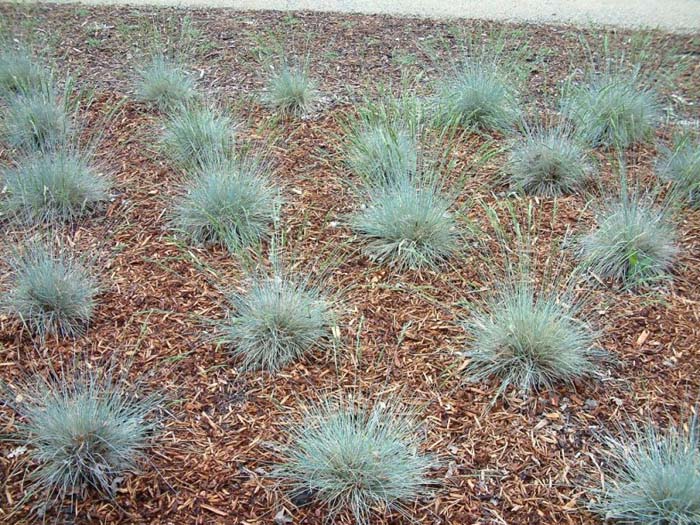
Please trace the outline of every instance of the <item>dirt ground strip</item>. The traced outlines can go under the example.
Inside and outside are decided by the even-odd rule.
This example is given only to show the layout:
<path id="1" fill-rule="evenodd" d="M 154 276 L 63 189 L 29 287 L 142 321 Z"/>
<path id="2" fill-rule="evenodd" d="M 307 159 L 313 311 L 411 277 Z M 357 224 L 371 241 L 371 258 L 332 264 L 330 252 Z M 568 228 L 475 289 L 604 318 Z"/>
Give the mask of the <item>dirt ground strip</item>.
<path id="1" fill-rule="evenodd" d="M 90 131 L 105 127 L 98 159 L 115 180 L 114 198 L 103 212 L 63 232 L 79 250 L 96 254 L 104 285 L 95 319 L 84 337 L 39 345 L 12 320 L 0 316 L 0 378 L 11 383 L 26 373 L 85 359 L 98 366 L 115 360 L 143 379 L 142 389 L 161 389 L 168 399 L 163 428 L 145 471 L 124 479 L 115 502 L 89 497 L 71 509 L 52 509 L 52 520 L 78 513 L 78 523 L 268 524 L 283 515 L 300 524 L 322 524 L 325 508 L 315 505 L 295 509 L 267 474 L 277 457 L 275 442 L 285 441 L 286 425 L 324 392 L 359 392 L 368 397 L 397 394 L 423 410 L 427 426 L 426 449 L 440 458 L 435 496 L 415 503 L 411 511 L 416 523 L 594 524 L 597 519 L 586 510 L 605 463 L 599 436 L 633 420 L 654 420 L 663 426 L 689 412 L 700 394 L 699 305 L 700 211 L 688 212 L 678 219 L 679 259 L 672 284 L 663 290 L 638 295 L 600 287 L 592 289 L 596 307 L 590 314 L 602 333 L 600 344 L 612 355 L 601 377 L 524 397 L 512 391 L 489 410 L 495 384 L 463 384 L 459 373 L 464 336 L 458 323 L 489 286 L 484 254 L 472 248 L 439 272 L 394 272 L 367 261 L 342 218 L 357 205 L 344 181 L 351 177 L 340 158 L 339 123 L 365 93 L 375 93 L 378 81 L 398 87 L 401 77 L 422 75 L 413 87 L 426 94 L 469 34 L 477 43 L 500 31 L 508 35 L 506 53 L 519 53 L 526 67 L 524 101 L 534 114 L 553 101 L 568 71 L 581 75 L 584 64 L 599 61 L 604 43 L 631 56 L 643 56 L 650 69 L 685 65 L 672 84 L 657 82 L 668 106 L 669 123 L 658 130 L 658 140 L 668 143 L 673 122 L 695 123 L 700 115 L 700 37 L 621 32 L 598 34 L 555 26 L 500 25 L 463 21 L 442 22 L 384 17 L 317 14 L 245 13 L 228 10 L 191 10 L 0 4 L 4 25 L 35 46 L 62 71 L 72 71 L 81 86 L 95 88 L 96 102 L 84 116 Z M 162 116 L 130 99 L 134 67 L 145 48 L 153 23 L 173 35 L 185 15 L 192 21 L 186 38 L 171 38 L 187 47 L 200 89 L 245 120 L 244 139 L 274 145 L 275 176 L 284 189 L 282 227 L 288 250 L 301 272 L 318 272 L 329 259 L 328 286 L 341 292 L 341 344 L 334 356 L 312 355 L 274 375 L 240 371 L 225 350 L 214 345 L 209 319 L 225 316 L 224 289 L 245 289 L 245 272 L 240 260 L 219 249 L 189 247 L 171 236 L 167 214 L 182 177 L 162 157 L 155 142 Z M 280 119 L 258 102 L 271 45 L 276 40 L 289 52 L 308 57 L 322 96 L 312 114 L 302 119 Z M 453 179 L 466 178 L 461 203 L 480 198 L 493 203 L 503 189 L 494 184 L 505 156 L 499 152 L 483 164 L 475 164 L 480 148 L 504 146 L 504 140 L 471 135 L 462 139 Z M 568 227 L 580 234 L 592 224 L 582 196 L 536 201 L 542 240 L 560 238 Z M 8 523 L 36 523 L 32 501 L 13 512 L 26 483 L 8 444 L 0 445 L 0 519 Z M 629 151 L 627 172 L 643 181 L 653 181 L 654 147 Z M 598 158 L 604 186 L 615 187 L 614 162 L 603 152 Z M 30 234 L 3 224 L 3 246 Z M 376 517 L 376 523 L 411 523 L 399 514 Z M 483 211 L 466 208 L 465 218 L 485 224 Z M 12 432 L 13 419 L 6 410 L 0 433 Z M 13 152 L 1 149 L 2 162 L 12 162 Z M 647 38 L 647 54 L 640 53 L 640 42 Z M 104 114 L 118 107 L 104 127 Z"/>

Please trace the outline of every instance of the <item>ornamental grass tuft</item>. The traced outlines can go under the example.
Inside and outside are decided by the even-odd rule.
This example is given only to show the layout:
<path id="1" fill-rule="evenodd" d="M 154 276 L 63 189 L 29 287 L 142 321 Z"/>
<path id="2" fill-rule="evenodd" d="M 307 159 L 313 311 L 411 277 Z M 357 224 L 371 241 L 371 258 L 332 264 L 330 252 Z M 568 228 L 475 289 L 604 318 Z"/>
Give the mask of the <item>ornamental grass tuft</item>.
<path id="1" fill-rule="evenodd" d="M 554 197 L 575 193 L 583 188 L 592 179 L 593 169 L 588 152 L 565 128 L 558 127 L 542 130 L 528 131 L 524 137 L 516 142 L 511 149 L 506 169 L 512 189 L 534 195 Z"/>
<path id="2" fill-rule="evenodd" d="M 308 67 L 301 65 L 290 65 L 285 62 L 278 68 L 272 71 L 267 82 L 267 89 L 265 95 L 265 102 L 273 108 L 285 114 L 293 114 L 299 116 L 308 111 L 315 97 L 315 84 L 309 75 Z"/>
<path id="3" fill-rule="evenodd" d="M 212 162 L 220 162 L 232 158 L 234 153 L 236 125 L 231 117 L 214 109 L 203 107 L 193 104 L 189 104 L 179 108 L 166 120 L 161 141 L 165 153 L 176 166 L 188 171 L 200 169 Z"/>
<path id="4" fill-rule="evenodd" d="M 11 47 L 9 42 L 3 41 L 2 43 L 6 49 L 0 52 L 0 98 L 6 98 L 19 93 L 26 93 L 38 91 L 49 81 L 49 72 L 38 63 L 34 59 L 26 48 L 16 49 Z"/>
<path id="5" fill-rule="evenodd" d="M 233 311 L 221 328 L 222 341 L 241 362 L 244 369 L 260 369 L 276 372 L 290 362 L 298 359 L 310 351 L 328 349 L 332 342 L 331 333 L 336 321 L 332 300 L 319 288 L 302 279 L 277 274 L 272 276 L 262 276 L 254 278 L 249 289 L 244 293 L 238 293 L 228 296 Z"/>
<path id="6" fill-rule="evenodd" d="M 513 129 L 520 119 L 519 99 L 518 90 L 505 73 L 503 66 L 494 59 L 469 59 L 441 82 L 437 97 L 437 110 L 439 120 L 445 124 L 490 131 L 504 132 Z"/>
<path id="7" fill-rule="evenodd" d="M 8 215 L 25 223 L 40 223 L 71 222 L 94 211 L 99 204 L 109 198 L 110 180 L 97 170 L 89 153 L 79 151 L 71 147 L 64 147 L 46 151 L 41 151 L 29 154 L 18 160 L 15 166 L 7 168 L 2 172 L 2 181 L 5 186 L 5 198 L 2 206 Z"/>
<path id="8" fill-rule="evenodd" d="M 608 354 L 598 346 L 599 333 L 592 321 L 591 295 L 581 288 L 581 268 L 575 265 L 573 254 L 563 248 L 570 243 L 568 235 L 547 241 L 541 237 L 542 219 L 555 224 L 558 216 L 544 215 L 533 200 L 504 200 L 493 206 L 484 205 L 489 227 L 475 236 L 479 245 L 476 267 L 482 268 L 486 294 L 483 300 L 469 303 L 469 314 L 463 325 L 468 339 L 463 355 L 468 359 L 462 370 L 468 382 L 495 380 L 498 386 L 493 402 L 510 390 L 523 394 L 567 384 L 598 373 Z"/>
<path id="9" fill-rule="evenodd" d="M 458 252 L 461 237 L 461 233 L 452 210 L 453 200 L 444 191 L 437 177 L 419 177 L 401 176 L 390 184 L 369 184 L 360 191 L 364 206 L 350 217 L 349 225 L 364 241 L 364 251 L 372 260 L 401 269 L 435 268 Z"/>
<path id="10" fill-rule="evenodd" d="M 82 334 L 92 317 L 99 291 L 99 283 L 93 273 L 80 257 L 73 254 L 64 247 L 56 247 L 35 241 L 25 246 L 23 250 L 19 250 L 7 260 L 10 267 L 10 283 L 3 302 L 3 308 L 8 315 L 18 318 L 34 333 L 42 337 L 52 334 L 67 336 L 76 336 Z"/>
<path id="11" fill-rule="evenodd" d="M 669 217 L 669 208 L 655 205 L 649 196 L 623 191 L 621 196 L 605 203 L 597 213 L 597 226 L 593 231 L 583 237 L 581 241 L 583 264 L 600 278 L 614 280 L 629 288 L 654 284 L 669 277 L 669 272 L 675 260 L 677 252 L 675 228 Z"/>
<path id="12" fill-rule="evenodd" d="M 641 428 L 636 426 L 633 432 L 618 438 L 609 438 L 608 445 L 612 458 L 601 502 L 595 506 L 596 510 L 606 518 L 621 523 L 645 525 L 688 525 L 700 523 L 700 432 L 697 419 L 693 418 L 684 426 L 673 426 L 665 431 L 660 431 L 651 424 Z"/>
<path id="13" fill-rule="evenodd" d="M 344 400 L 329 399 L 309 409 L 302 423 L 291 426 L 289 442 L 283 446 L 283 461 L 272 473 L 286 485 L 293 501 L 310 497 L 326 505 L 329 521 L 333 521 L 341 513 L 350 512 L 356 523 L 364 525 L 371 523 L 375 512 L 387 509 L 407 513 L 406 505 L 427 494 L 430 484 L 429 473 L 435 462 L 432 457 L 421 453 L 422 439 L 421 426 L 412 415 L 393 402 L 367 405 Z"/>
<path id="14" fill-rule="evenodd" d="M 270 182 L 268 162 L 250 155 L 233 159 L 207 164 L 186 180 L 182 194 L 175 203 L 172 220 L 172 227 L 195 243 L 204 245 L 215 244 L 222 245 L 233 253 L 258 244 L 269 237 L 272 226 L 277 217 L 279 205 L 277 188 Z"/>
<path id="15" fill-rule="evenodd" d="M 39 151 L 45 151 L 63 146 L 70 141 L 74 128 L 72 111 L 69 106 L 68 93 L 60 95 L 52 82 L 44 85 L 40 88 L 26 91 L 22 90 L 7 97 L 2 119 L 2 135 L 5 141 L 10 147 L 30 152 Z"/>
<path id="16" fill-rule="evenodd" d="M 367 183 L 379 185 L 383 183 L 390 183 L 399 178 L 404 177 L 412 178 L 416 173 L 418 165 L 418 147 L 417 138 L 406 128 L 397 123 L 378 122 L 372 124 L 366 123 L 361 126 L 356 126 L 348 136 L 345 148 L 346 161 L 352 172 Z"/>
<path id="17" fill-rule="evenodd" d="M 700 208 L 700 144 L 687 139 L 682 141 L 673 149 L 666 150 L 655 168 L 659 176 L 664 180 L 672 183 L 674 194 L 690 206 L 694 208 Z"/>
<path id="18" fill-rule="evenodd" d="M 18 418 L 14 423 L 15 433 L 9 438 L 25 449 L 24 462 L 29 470 L 28 494 L 44 496 L 47 507 L 67 499 L 73 501 L 84 496 L 88 490 L 94 490 L 105 497 L 113 498 L 125 474 L 136 471 L 145 460 L 156 424 L 151 416 L 157 406 L 157 397 L 138 395 L 127 391 L 126 387 L 103 373 L 83 371 L 54 374 L 49 378 L 37 378 L 30 381 L 19 390 L 8 390 L 4 401 L 15 410 Z"/>
<path id="19" fill-rule="evenodd" d="M 178 63 L 161 54 L 156 54 L 145 64 L 139 69 L 136 87 L 136 92 L 138 99 L 157 108 L 162 111 L 172 111 L 190 102 L 196 95 L 193 81 Z"/>
<path id="20" fill-rule="evenodd" d="M 597 368 L 597 359 L 602 353 L 595 346 L 596 332 L 582 316 L 582 308 L 585 302 L 567 291 L 545 290 L 538 287 L 530 276 L 510 277 L 508 282 L 502 283 L 494 295 L 488 299 L 484 307 L 476 310 L 464 325 L 470 340 L 466 353 L 469 362 L 464 371 L 470 381 L 480 381 L 495 377 L 500 382 L 497 397 L 511 387 L 525 393 L 533 389 L 548 388 L 559 383 L 570 383 L 576 379 L 589 375 Z"/>
<path id="21" fill-rule="evenodd" d="M 602 74 L 587 84 L 571 86 L 565 94 L 561 104 L 562 113 L 574 126 L 581 139 L 593 146 L 612 147 L 624 150 L 634 144 L 649 142 L 653 137 L 660 118 L 660 109 L 655 95 L 650 89 L 639 87 L 638 74 L 633 73 Z"/>

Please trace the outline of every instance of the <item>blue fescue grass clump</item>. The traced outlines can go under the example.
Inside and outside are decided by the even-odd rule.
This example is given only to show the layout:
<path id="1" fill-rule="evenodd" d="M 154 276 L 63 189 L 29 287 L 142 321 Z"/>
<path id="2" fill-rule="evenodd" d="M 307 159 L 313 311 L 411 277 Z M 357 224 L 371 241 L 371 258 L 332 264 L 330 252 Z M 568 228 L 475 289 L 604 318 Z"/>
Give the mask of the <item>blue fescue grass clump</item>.
<path id="1" fill-rule="evenodd" d="M 362 123 L 354 127 L 347 137 L 345 153 L 346 161 L 352 172 L 366 182 L 372 184 L 392 183 L 395 179 L 408 176 L 410 178 L 416 173 L 418 165 L 418 144 L 417 138 L 410 130 L 399 123 L 386 122 Z"/>
<path id="2" fill-rule="evenodd" d="M 179 108 L 166 120 L 161 141 L 165 153 L 176 166 L 186 170 L 196 170 L 213 161 L 220 161 L 232 158 L 234 150 L 236 126 L 232 118 L 226 114 L 211 108 L 204 107 L 194 104 L 189 104 Z"/>
<path id="3" fill-rule="evenodd" d="M 612 460 L 608 470 L 609 474 L 602 492 L 602 500 L 595 506 L 596 510 L 606 518 L 622 523 L 646 525 L 688 525 L 700 523 L 700 432 L 697 419 L 693 418 L 684 426 L 673 426 L 662 432 L 650 423 L 618 438 L 609 438 L 608 445 Z"/>
<path id="4" fill-rule="evenodd" d="M 495 58 L 473 58 L 467 60 L 440 83 L 437 98 L 437 109 L 439 121 L 445 124 L 490 131 L 507 131 L 513 129 L 520 118 L 519 99 L 518 91 L 511 79 L 505 74 L 503 66 Z"/>
<path id="5" fill-rule="evenodd" d="M 26 448 L 24 457 L 29 473 L 28 494 L 45 498 L 46 506 L 68 499 L 72 501 L 81 497 L 91 488 L 106 497 L 114 497 L 119 484 L 126 473 L 136 471 L 145 458 L 155 427 L 155 421 L 150 417 L 157 405 L 157 397 L 127 392 L 127 388 L 105 373 L 80 371 L 69 371 L 46 378 L 40 377 L 28 381 L 18 390 L 7 390 L 5 401 L 18 413 L 14 433 L 9 439 Z"/>
<path id="6" fill-rule="evenodd" d="M 438 176 L 401 176 L 390 184 L 368 184 L 359 191 L 364 205 L 350 217 L 349 225 L 364 241 L 364 251 L 372 260 L 401 269 L 435 268 L 458 252 L 461 233 L 452 208 L 454 201 L 444 190 Z"/>
<path id="7" fill-rule="evenodd" d="M 66 249 L 35 241 L 8 257 L 7 262 L 10 267 L 10 283 L 3 300 L 3 308 L 8 315 L 18 318 L 34 333 L 42 337 L 53 334 L 65 336 L 76 336 L 82 333 L 91 320 L 96 304 L 96 298 L 99 292 L 98 280 L 84 260 Z"/>
<path id="8" fill-rule="evenodd" d="M 44 83 L 39 89 L 22 90 L 7 97 L 2 119 L 2 135 L 5 141 L 10 147 L 28 151 L 46 150 L 62 146 L 68 142 L 73 131 L 72 110 L 70 106 L 68 87 L 65 93 L 60 94 L 53 82 Z"/>
<path id="9" fill-rule="evenodd" d="M 672 149 L 666 149 L 657 164 L 656 169 L 657 173 L 662 179 L 671 183 L 673 193 L 690 206 L 694 208 L 700 208 L 700 144 L 692 141 L 687 137 Z"/>
<path id="10" fill-rule="evenodd" d="M 421 454 L 422 438 L 421 426 L 413 415 L 394 402 L 378 402 L 371 406 L 346 400 L 328 399 L 318 405 L 309 408 L 303 421 L 290 427 L 291 438 L 283 448 L 283 461 L 272 474 L 287 486 L 292 499 L 308 496 L 326 505 L 330 522 L 342 513 L 349 512 L 358 524 L 370 524 L 374 512 L 384 510 L 406 511 L 404 507 L 427 493 L 430 484 L 429 473 L 435 462 L 432 456 Z"/>
<path id="11" fill-rule="evenodd" d="M 284 61 L 279 67 L 272 70 L 267 82 L 267 88 L 264 99 L 269 106 L 285 114 L 293 114 L 299 116 L 308 111 L 314 99 L 316 91 L 315 83 L 309 74 L 308 65 L 293 65 Z"/>
<path id="12" fill-rule="evenodd" d="M 655 205 L 651 196 L 632 191 L 623 190 L 619 197 L 609 200 L 598 210 L 596 219 L 597 225 L 594 230 L 581 239 L 582 263 L 601 279 L 614 279 L 628 288 L 654 284 L 669 277 L 669 272 L 674 262 L 678 249 L 676 245 L 676 229 L 669 216 L 669 208 L 662 205 Z"/>
<path id="13" fill-rule="evenodd" d="M 223 245 L 233 253 L 257 244 L 269 237 L 272 225 L 277 218 L 279 205 L 278 192 L 269 177 L 269 163 L 262 159 L 247 154 L 233 159 L 207 163 L 186 180 L 183 194 L 177 201 L 174 208 L 172 221 L 173 227 L 195 243 L 204 245 L 211 244 Z"/>
<path id="14" fill-rule="evenodd" d="M 451 171 L 450 152 L 455 141 L 450 133 L 432 135 L 427 132 L 428 111 L 425 102 L 412 95 L 395 96 L 385 93 L 379 101 L 368 101 L 342 125 L 345 135 L 344 155 L 347 164 L 357 178 L 349 183 L 361 204 L 360 208 L 348 218 L 349 225 L 365 242 L 364 251 L 373 260 L 401 269 L 435 268 L 459 251 L 461 231 L 453 209 L 455 198 L 446 189 L 442 181 L 442 174 Z M 427 154 L 432 148 L 426 144 L 434 144 L 445 153 L 441 156 Z"/>
<path id="15" fill-rule="evenodd" d="M 660 109 L 655 94 L 649 89 L 640 86 L 638 75 L 634 72 L 603 73 L 586 84 L 569 86 L 565 93 L 561 103 L 562 114 L 571 122 L 582 139 L 592 146 L 612 147 L 620 149 L 624 149 L 634 144 L 647 142 L 653 138 L 656 127 L 660 119 Z"/>
<path id="16" fill-rule="evenodd" d="M 533 390 L 548 389 L 560 384 L 569 384 L 597 373 L 607 354 L 597 345 L 599 334 L 591 320 L 592 307 L 589 294 L 580 288 L 581 269 L 575 265 L 570 252 L 563 248 L 569 244 L 568 234 L 562 239 L 545 241 L 541 238 L 542 216 L 533 201 L 507 200 L 492 206 L 484 205 L 490 227 L 474 235 L 481 246 L 477 253 L 483 268 L 487 292 L 482 301 L 469 303 L 470 313 L 463 325 L 467 336 L 467 344 L 463 354 L 468 360 L 462 371 L 468 381 L 496 380 L 498 386 L 493 401 L 511 389 L 526 395 Z M 556 215 L 547 219 L 552 225 L 558 221 Z"/>
<path id="17" fill-rule="evenodd" d="M 290 362 L 298 359 L 310 351 L 328 349 L 332 342 L 331 334 L 336 318 L 331 298 L 317 285 L 313 285 L 307 279 L 278 272 L 271 276 L 264 275 L 253 278 L 249 289 L 243 293 L 236 293 L 228 295 L 233 310 L 221 327 L 222 342 L 231 349 L 233 356 L 239 359 L 244 369 L 259 369 L 276 372 Z"/>
<path id="18" fill-rule="evenodd" d="M 45 85 L 49 78 L 49 72 L 42 67 L 31 55 L 28 49 L 24 48 L 19 49 L 11 47 L 10 43 L 6 41 L 0 41 L 5 48 L 0 53 L 0 97 L 5 98 L 20 93 L 27 93 L 40 90 L 41 86 Z"/>
<path id="19" fill-rule="evenodd" d="M 366 184 L 377 184 L 390 183 L 400 177 L 412 177 L 417 173 L 422 149 L 421 144 L 427 119 L 426 103 L 410 93 L 398 96 L 385 92 L 385 88 L 380 88 L 380 100 L 365 100 L 356 113 L 341 122 L 344 160 L 353 174 Z"/>
<path id="20" fill-rule="evenodd" d="M 525 275 L 511 276 L 509 280 L 500 284 L 483 308 L 476 310 L 463 326 L 471 339 L 466 352 L 469 362 L 463 373 L 474 382 L 496 377 L 500 383 L 497 396 L 512 387 L 524 392 L 534 389 L 549 388 L 558 383 L 568 383 L 590 374 L 597 369 L 597 362 L 600 352 L 595 346 L 596 332 L 582 316 L 584 302 L 568 291 L 540 287 L 536 285 L 533 276 Z"/>
<path id="21" fill-rule="evenodd" d="M 527 131 L 524 137 L 516 141 L 511 149 L 506 169 L 512 189 L 534 195 L 554 197 L 575 193 L 583 188 L 591 180 L 593 168 L 587 149 L 564 127 Z"/>
<path id="22" fill-rule="evenodd" d="M 155 54 L 149 61 L 139 68 L 136 92 L 138 99 L 157 108 L 162 111 L 174 110 L 190 102 L 196 95 L 193 80 L 176 61 L 169 59 L 164 54 Z"/>
<path id="23" fill-rule="evenodd" d="M 36 223 L 71 222 L 92 212 L 102 202 L 107 200 L 109 196 L 110 180 L 98 170 L 92 161 L 90 152 L 82 152 L 70 146 L 41 151 L 26 155 L 18 160 L 15 166 L 5 169 L 2 173 L 2 180 L 5 186 L 5 199 L 2 206 L 8 215 L 26 223 Z"/>

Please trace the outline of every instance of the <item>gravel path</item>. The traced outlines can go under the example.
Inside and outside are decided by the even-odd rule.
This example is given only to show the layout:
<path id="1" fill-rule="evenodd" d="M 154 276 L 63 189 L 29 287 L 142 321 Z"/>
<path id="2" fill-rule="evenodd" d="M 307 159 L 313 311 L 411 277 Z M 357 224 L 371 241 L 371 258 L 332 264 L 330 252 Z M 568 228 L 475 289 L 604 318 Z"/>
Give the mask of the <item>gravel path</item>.
<path id="1" fill-rule="evenodd" d="M 481 18 L 485 19 L 561 23 L 617 25 L 624 27 L 646 27 L 684 33 L 692 33 L 700 31 L 700 0 L 88 0 L 83 3 L 103 4 L 165 5 L 207 7 L 224 7 L 245 10 L 302 10 L 373 14 L 416 15 L 439 18 L 448 17 Z M 53 0 L 63 4 L 63 0 Z"/>

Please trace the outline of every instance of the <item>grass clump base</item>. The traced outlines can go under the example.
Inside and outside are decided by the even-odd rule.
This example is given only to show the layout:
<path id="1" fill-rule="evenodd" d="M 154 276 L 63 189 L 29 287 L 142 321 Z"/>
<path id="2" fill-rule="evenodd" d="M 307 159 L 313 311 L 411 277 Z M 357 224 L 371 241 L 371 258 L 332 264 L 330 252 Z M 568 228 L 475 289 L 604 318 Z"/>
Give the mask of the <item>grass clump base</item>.
<path id="1" fill-rule="evenodd" d="M 581 244 L 584 265 L 601 278 L 614 280 L 629 288 L 656 283 L 668 277 L 668 273 L 675 259 L 677 248 L 675 244 L 676 232 L 668 217 L 668 211 L 663 208 L 655 207 L 649 198 L 624 192 L 621 197 L 606 204 L 597 214 L 597 228 L 582 239 Z"/>
<path id="2" fill-rule="evenodd" d="M 13 167 L 6 170 L 3 174 L 3 181 L 6 187 L 5 209 L 11 215 L 26 223 L 55 222 L 70 222 L 93 211 L 98 204 L 108 199 L 109 180 L 95 169 L 88 154 L 75 151 L 69 148 L 38 152 L 22 159 Z"/>
<path id="3" fill-rule="evenodd" d="M 277 191 L 269 180 L 267 162 L 253 157 L 243 157 L 233 160 L 211 163 L 199 170 L 196 175 L 185 183 L 185 192 L 176 203 L 173 215 L 173 227 L 197 244 L 221 244 L 233 253 L 256 244 L 269 237 L 271 226 L 277 216 L 278 204 Z"/>
<path id="4" fill-rule="evenodd" d="M 466 354 L 470 361 L 464 372 L 470 381 L 481 381 L 495 376 L 500 381 L 497 396 L 512 386 L 523 392 L 527 392 L 534 388 L 549 388 L 558 383 L 571 381 L 590 374 L 596 369 L 600 351 L 595 348 L 596 333 L 587 322 L 578 318 L 582 305 L 571 294 L 542 290 L 535 286 L 527 276 L 521 276 L 506 284 L 487 302 L 485 308 L 474 313 L 464 326 L 471 340 Z"/>
<path id="5" fill-rule="evenodd" d="M 47 507 L 68 498 L 72 501 L 83 496 L 88 489 L 93 489 L 108 497 L 114 497 L 120 481 L 126 473 L 135 471 L 144 459 L 155 425 L 148 417 L 156 407 L 156 397 L 137 397 L 126 393 L 124 388 L 105 373 L 76 371 L 54 374 L 49 378 L 39 377 L 28 382 L 19 391 L 7 391 L 7 404 L 14 408 L 19 417 L 12 440 L 27 448 L 25 461 L 29 468 L 29 494 L 45 497 Z"/>
<path id="6" fill-rule="evenodd" d="M 288 363 L 315 349 L 326 349 L 331 341 L 331 331 L 335 324 L 335 316 L 331 302 L 319 288 L 301 280 L 275 275 L 254 279 L 251 288 L 244 294 L 233 294 L 229 299 L 233 307 L 233 313 L 222 326 L 222 340 L 231 350 L 233 355 L 240 359 L 245 369 L 260 369 L 276 372 Z"/>
<path id="7" fill-rule="evenodd" d="M 610 475 L 602 492 L 602 500 L 595 509 L 607 518 L 622 523 L 645 525 L 688 525 L 700 523 L 700 431 L 697 420 L 693 417 L 685 428 L 675 425 L 663 433 L 650 424 L 643 428 L 635 428 L 634 432 L 617 439 L 610 439 L 608 445 L 613 460 L 609 468 Z"/>
<path id="8" fill-rule="evenodd" d="M 5 48 L 0 54 L 0 96 L 7 97 L 22 92 L 26 93 L 39 90 L 48 80 L 48 73 L 41 65 L 34 61 L 31 55 L 27 49 L 12 49 L 9 42 L 0 40 Z"/>
<path id="9" fill-rule="evenodd" d="M 613 147 L 624 149 L 634 144 L 646 142 L 653 138 L 659 117 L 659 108 L 654 94 L 649 90 L 638 87 L 637 75 L 605 74 L 586 85 L 574 86 L 565 96 L 562 102 L 562 112 L 571 121 L 582 140 L 593 146 Z"/>
<path id="10" fill-rule="evenodd" d="M 402 269 L 409 268 L 414 269 L 433 268 L 446 261 L 457 252 L 461 234 L 454 216 L 450 209 L 453 203 L 451 199 L 443 194 L 441 186 L 436 180 L 414 180 L 405 176 L 390 184 L 370 184 L 364 192 L 365 206 L 350 218 L 350 227 L 365 240 L 364 252 L 373 260 Z"/>
<path id="11" fill-rule="evenodd" d="M 346 162 L 353 173 L 369 184 L 376 184 L 391 183 L 401 177 L 411 177 L 416 174 L 418 165 L 418 146 L 416 137 L 412 135 L 410 131 L 400 124 L 387 122 L 376 122 L 357 125 L 349 132 L 345 149 Z"/>
<path id="12" fill-rule="evenodd" d="M 524 138 L 512 147 L 507 167 L 509 180 L 514 189 L 530 194 L 551 197 L 555 197 L 574 193 L 583 188 L 592 176 L 592 167 L 587 151 L 564 128 L 553 128 L 553 129 L 528 132 Z"/>
<path id="13" fill-rule="evenodd" d="M 173 110 L 192 100 L 196 94 L 193 80 L 182 69 L 179 65 L 168 59 L 163 54 L 157 54 L 145 66 L 140 69 L 136 90 L 137 95 L 140 100 L 156 107 L 162 111 Z"/>
<path id="14" fill-rule="evenodd" d="M 667 150 L 656 166 L 657 172 L 662 179 L 672 183 L 674 193 L 693 208 L 700 208 L 700 144 L 684 140 L 672 150 Z"/>
<path id="15" fill-rule="evenodd" d="M 19 318 L 31 331 L 42 336 L 53 334 L 68 336 L 80 335 L 91 320 L 99 290 L 99 286 L 97 280 L 79 258 L 64 249 L 58 249 L 42 243 L 35 242 L 26 246 L 23 252 L 19 252 L 7 260 L 11 269 L 11 279 L 10 286 L 4 301 L 4 308 L 9 315 Z"/>
<path id="16" fill-rule="evenodd" d="M 452 76 L 444 80 L 438 94 L 438 114 L 440 121 L 447 125 L 454 125 L 491 131 L 506 131 L 512 129 L 520 117 L 517 90 L 508 79 L 497 62 L 493 60 L 468 60 Z"/>
<path id="17" fill-rule="evenodd" d="M 52 87 L 45 87 L 39 90 L 23 91 L 15 94 L 8 98 L 2 122 L 3 134 L 6 143 L 11 147 L 28 151 L 47 150 L 65 145 L 70 137 L 72 129 L 71 117 L 64 101 L 54 91 Z"/>
<path id="18" fill-rule="evenodd" d="M 194 170 L 201 169 L 209 163 L 232 158 L 235 144 L 235 126 L 231 117 L 215 110 L 194 105 L 187 105 L 180 108 L 164 123 L 164 130 L 161 140 L 165 152 L 175 165 L 186 170 Z"/>
<path id="19" fill-rule="evenodd" d="M 303 115 L 310 107 L 315 95 L 315 84 L 309 76 L 308 68 L 300 66 L 293 66 L 285 63 L 279 69 L 273 70 L 268 82 L 265 97 L 266 102 L 273 108 L 285 114 Z"/>
<path id="20" fill-rule="evenodd" d="M 377 403 L 372 406 L 355 403 L 350 400 L 330 399 L 308 410 L 302 423 L 291 427 L 291 440 L 284 448 L 284 462 L 275 469 L 273 475 L 288 484 L 292 500 L 310 496 L 327 505 L 329 522 L 343 512 L 349 512 L 358 524 L 370 524 L 374 509 L 403 510 L 405 502 L 411 502 L 426 493 L 430 483 L 428 476 L 434 462 L 432 458 L 419 452 L 422 443 L 420 426 L 411 414 L 406 413 L 395 403 Z"/>

